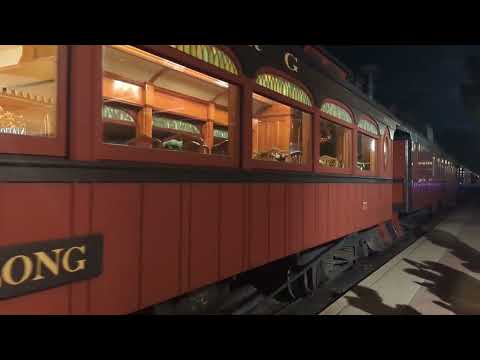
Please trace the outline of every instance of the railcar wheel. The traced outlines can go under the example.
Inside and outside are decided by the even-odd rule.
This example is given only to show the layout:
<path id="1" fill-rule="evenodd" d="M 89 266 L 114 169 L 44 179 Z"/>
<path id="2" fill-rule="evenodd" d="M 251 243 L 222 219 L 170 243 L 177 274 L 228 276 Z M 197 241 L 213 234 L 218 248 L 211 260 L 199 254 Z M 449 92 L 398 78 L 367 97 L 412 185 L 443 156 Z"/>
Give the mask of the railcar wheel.
<path id="1" fill-rule="evenodd" d="M 358 257 L 355 250 L 356 250 L 354 246 L 346 246 L 325 255 L 324 257 L 320 262 L 319 270 L 322 277 L 328 281 L 334 279 L 342 273 L 354 265 Z"/>
<path id="2" fill-rule="evenodd" d="M 379 236 L 378 232 L 374 231 L 376 232 L 370 232 L 366 234 L 366 237 L 365 242 L 368 247 L 369 251 L 374 253 L 379 252 L 386 250 L 387 246 L 386 242 Z"/>
<path id="3" fill-rule="evenodd" d="M 296 274 L 295 269 L 289 268 L 286 275 L 287 279 L 287 289 L 288 293 L 293 300 L 306 296 L 307 294 L 303 285 L 303 277 L 301 277 L 295 280 L 292 280 L 293 278 Z"/>

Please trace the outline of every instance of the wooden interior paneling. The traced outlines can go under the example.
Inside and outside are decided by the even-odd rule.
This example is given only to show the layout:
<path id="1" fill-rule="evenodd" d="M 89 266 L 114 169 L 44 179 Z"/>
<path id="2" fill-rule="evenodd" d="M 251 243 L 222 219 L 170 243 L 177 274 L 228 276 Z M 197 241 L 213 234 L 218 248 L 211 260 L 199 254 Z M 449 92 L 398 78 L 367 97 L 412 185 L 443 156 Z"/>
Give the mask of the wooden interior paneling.
<path id="1" fill-rule="evenodd" d="M 162 92 L 157 89 L 155 92 L 155 108 L 160 111 L 182 115 L 194 118 L 200 120 L 207 120 L 208 116 L 208 106 L 203 103 L 181 97 L 175 96 L 166 92 Z"/>

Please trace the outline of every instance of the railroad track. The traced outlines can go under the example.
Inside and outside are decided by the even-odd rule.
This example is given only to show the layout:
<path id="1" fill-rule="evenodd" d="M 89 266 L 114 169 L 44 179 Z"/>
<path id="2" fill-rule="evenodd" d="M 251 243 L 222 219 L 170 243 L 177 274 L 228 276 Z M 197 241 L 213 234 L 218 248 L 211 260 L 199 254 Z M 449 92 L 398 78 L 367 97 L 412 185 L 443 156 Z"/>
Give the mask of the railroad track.
<path id="1" fill-rule="evenodd" d="M 299 266 L 281 264 L 277 269 L 270 268 L 260 276 L 253 276 L 237 282 L 235 288 L 221 285 L 201 290 L 192 296 L 179 300 L 175 304 L 169 303 L 158 306 L 154 313 L 160 315 L 302 315 L 314 315 L 318 314 L 392 259 L 412 245 L 422 236 L 433 229 L 444 217 L 445 213 L 439 214 L 432 218 L 428 213 L 416 213 L 401 219 L 403 237 L 391 236 L 394 240 L 390 243 L 386 243 L 373 236 L 366 231 L 362 235 L 354 234 L 325 247 L 319 252 L 309 257 Z M 391 227 L 390 233 L 397 231 Z"/>
<path id="2" fill-rule="evenodd" d="M 411 246 L 426 233 L 433 229 L 443 218 L 445 214 L 441 214 L 427 222 L 424 221 L 425 216 L 421 216 L 417 219 L 413 216 L 404 218 L 401 222 L 404 232 L 404 236 L 393 243 L 389 248 L 382 251 L 373 253 L 366 257 L 360 258 L 339 275 L 323 284 L 316 290 L 306 296 L 287 302 L 276 299 L 277 295 L 283 291 L 288 293 L 288 285 L 286 284 L 268 296 L 250 289 L 249 299 L 231 312 L 221 312 L 224 314 L 229 313 L 235 315 L 315 315 L 320 313 L 329 306 L 343 296 L 351 289 L 383 266 L 393 258 Z"/>

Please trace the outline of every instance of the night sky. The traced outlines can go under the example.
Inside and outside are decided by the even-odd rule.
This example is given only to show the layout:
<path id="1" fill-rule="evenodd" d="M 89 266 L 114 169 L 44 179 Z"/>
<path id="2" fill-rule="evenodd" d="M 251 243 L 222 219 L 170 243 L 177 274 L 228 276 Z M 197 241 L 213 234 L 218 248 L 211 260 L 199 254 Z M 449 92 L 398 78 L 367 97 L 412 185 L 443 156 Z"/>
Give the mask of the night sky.
<path id="1" fill-rule="evenodd" d="M 363 65 L 374 64 L 381 68 L 376 81 L 374 99 L 389 109 L 393 104 L 397 109 L 399 118 L 423 131 L 426 123 L 430 123 L 434 129 L 436 141 L 448 152 L 453 152 L 458 159 L 480 170 L 480 148 L 480 125 L 465 112 L 461 91 L 461 86 L 466 77 L 465 62 L 468 56 L 480 56 L 480 46 L 326 46 L 325 48 L 357 74 Z"/>

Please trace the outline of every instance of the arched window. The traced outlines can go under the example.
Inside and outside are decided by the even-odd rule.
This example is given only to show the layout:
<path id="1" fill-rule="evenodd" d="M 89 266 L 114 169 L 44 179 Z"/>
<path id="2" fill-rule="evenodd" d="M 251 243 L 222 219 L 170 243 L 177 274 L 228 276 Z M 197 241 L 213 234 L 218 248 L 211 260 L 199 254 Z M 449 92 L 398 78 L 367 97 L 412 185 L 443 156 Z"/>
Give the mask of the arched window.
<path id="1" fill-rule="evenodd" d="M 104 104 L 102 113 L 104 121 L 105 120 L 123 121 L 131 123 L 135 123 L 135 120 L 132 115 L 127 112 L 127 111 L 120 108 L 113 107 L 111 106 L 105 105 Z"/>
<path id="2" fill-rule="evenodd" d="M 104 132 L 104 140 L 112 144 L 121 144 L 127 142 L 135 137 L 135 133 L 136 123 L 135 118 L 132 114 L 134 114 L 138 111 L 133 107 L 129 109 L 124 104 L 120 104 L 112 106 L 104 104 L 102 109 L 102 113 Z"/>
<path id="3" fill-rule="evenodd" d="M 221 69 L 229 72 L 235 75 L 239 74 L 238 68 L 229 56 L 222 50 L 217 47 L 210 45 L 169 45 L 172 47 L 184 53 L 217 67 Z"/>
<path id="4" fill-rule="evenodd" d="M 312 99 L 302 87 L 278 75 L 270 73 L 260 73 L 256 79 L 258 87 L 253 94 L 252 105 L 252 159 L 294 165 L 307 165 L 311 160 L 311 144 L 312 114 L 304 110 L 305 106 L 312 107 Z M 265 88 L 282 96 L 273 96 L 267 92 L 263 93 L 261 88 Z M 299 106 L 289 100 L 294 100 Z"/>
<path id="5" fill-rule="evenodd" d="M 372 121 L 362 117 L 358 122 L 357 127 L 373 135 L 378 136 L 379 134 L 378 128 L 377 127 Z"/>
<path id="6" fill-rule="evenodd" d="M 350 112 L 345 109 L 345 107 L 341 106 L 338 104 L 327 100 L 327 101 L 323 103 L 320 110 L 325 114 L 329 115 L 337 119 L 339 119 L 348 123 L 353 124 L 353 117 Z"/>
<path id="7" fill-rule="evenodd" d="M 357 126 L 358 126 L 357 139 L 357 167 L 360 171 L 374 174 L 376 169 L 377 139 L 379 132 L 378 127 L 372 119 L 364 115 L 360 117 Z"/>
<path id="8" fill-rule="evenodd" d="M 257 84 L 266 88 L 289 98 L 303 104 L 307 106 L 312 106 L 313 103 L 312 100 L 305 90 L 304 90 L 299 86 L 293 83 L 274 74 L 265 73 L 259 75 L 256 80 Z"/>
<path id="9" fill-rule="evenodd" d="M 200 136 L 200 129 L 194 125 L 187 121 L 179 120 L 166 117 L 154 116 L 153 119 L 153 124 L 155 127 L 177 131 L 188 133 Z"/>
<path id="10" fill-rule="evenodd" d="M 319 165 L 323 168 L 336 169 L 351 169 L 352 151 L 352 129 L 342 123 L 354 124 L 352 113 L 343 105 L 337 102 L 330 100 L 326 100 L 322 105 L 320 109 L 321 113 L 320 126 L 320 145 L 319 143 L 320 155 L 318 161 Z"/>

